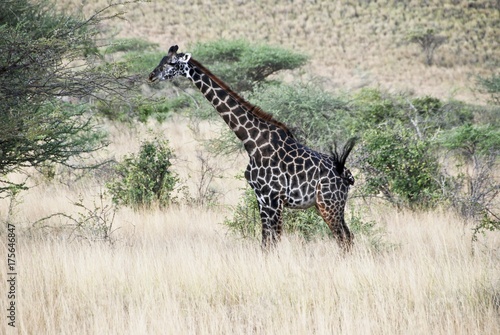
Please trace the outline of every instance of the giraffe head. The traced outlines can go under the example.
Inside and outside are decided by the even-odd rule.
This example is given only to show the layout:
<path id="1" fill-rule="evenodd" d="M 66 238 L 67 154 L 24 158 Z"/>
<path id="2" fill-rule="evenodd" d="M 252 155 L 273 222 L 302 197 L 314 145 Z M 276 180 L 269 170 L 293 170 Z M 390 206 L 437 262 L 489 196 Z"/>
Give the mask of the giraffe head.
<path id="1" fill-rule="evenodd" d="M 167 55 L 163 57 L 158 66 L 153 70 L 149 76 L 149 80 L 153 82 L 157 80 L 168 80 L 178 76 L 186 76 L 188 72 L 188 68 L 187 64 L 191 58 L 191 54 L 187 53 L 177 53 L 178 47 L 179 46 L 175 45 L 170 47 Z"/>
<path id="2" fill-rule="evenodd" d="M 332 156 L 334 159 L 337 171 L 342 179 L 344 179 L 349 185 L 353 185 L 355 181 L 354 177 L 349 169 L 345 167 L 345 163 L 347 158 L 354 146 L 357 139 L 355 138 L 350 138 L 346 143 L 340 153 L 337 150 L 336 143 L 335 148 L 332 152 Z"/>

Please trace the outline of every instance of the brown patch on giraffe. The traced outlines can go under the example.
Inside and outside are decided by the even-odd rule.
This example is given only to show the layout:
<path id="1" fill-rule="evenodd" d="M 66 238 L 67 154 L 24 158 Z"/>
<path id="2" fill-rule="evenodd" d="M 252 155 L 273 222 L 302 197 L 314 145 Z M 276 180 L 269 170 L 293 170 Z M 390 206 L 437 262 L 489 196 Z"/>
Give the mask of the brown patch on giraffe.
<path id="1" fill-rule="evenodd" d="M 239 104 L 247 109 L 249 113 L 250 113 L 266 122 L 268 122 L 280 128 L 286 132 L 288 136 L 294 137 L 290 130 L 285 124 L 274 119 L 273 115 L 262 110 L 261 108 L 250 103 L 235 92 L 226 84 L 209 70 L 197 61 L 192 58 L 188 61 L 193 65 L 198 68 L 207 75 L 229 95 Z"/>

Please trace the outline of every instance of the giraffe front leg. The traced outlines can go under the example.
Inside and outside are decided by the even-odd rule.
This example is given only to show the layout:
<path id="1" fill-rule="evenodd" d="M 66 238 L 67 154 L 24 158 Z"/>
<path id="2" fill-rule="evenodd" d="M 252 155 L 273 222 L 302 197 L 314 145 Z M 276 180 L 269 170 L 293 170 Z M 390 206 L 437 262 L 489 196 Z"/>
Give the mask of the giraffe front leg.
<path id="1" fill-rule="evenodd" d="M 267 251 L 271 249 L 279 240 L 281 236 L 282 230 L 282 218 L 283 202 L 278 199 L 261 198 L 257 197 L 259 205 L 259 209 L 262 223 L 262 249 Z"/>

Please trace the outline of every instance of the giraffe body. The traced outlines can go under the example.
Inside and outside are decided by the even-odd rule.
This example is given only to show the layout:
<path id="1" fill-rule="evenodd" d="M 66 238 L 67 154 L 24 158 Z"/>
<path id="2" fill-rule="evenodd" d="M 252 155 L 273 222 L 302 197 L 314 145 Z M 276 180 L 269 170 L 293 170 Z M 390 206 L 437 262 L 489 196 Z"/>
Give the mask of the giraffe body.
<path id="1" fill-rule="evenodd" d="M 346 249 L 350 248 L 353 237 L 344 220 L 344 210 L 349 188 L 354 182 L 354 178 L 344 164 L 354 144 L 354 140 L 348 141 L 340 154 L 336 152 L 331 156 L 317 152 L 297 142 L 287 127 L 259 108 L 250 104 L 230 89 L 227 85 L 187 54 L 177 53 L 177 46 L 173 46 L 150 76 L 150 81 L 170 79 L 177 76 L 188 77 L 219 113 L 223 119 L 243 143 L 249 157 L 249 163 L 245 172 L 245 177 L 254 191 L 258 201 L 262 224 L 262 244 L 265 249 L 271 246 L 279 239 L 282 229 L 282 213 L 283 207 L 302 209 L 316 206 L 325 221 L 342 247 Z"/>

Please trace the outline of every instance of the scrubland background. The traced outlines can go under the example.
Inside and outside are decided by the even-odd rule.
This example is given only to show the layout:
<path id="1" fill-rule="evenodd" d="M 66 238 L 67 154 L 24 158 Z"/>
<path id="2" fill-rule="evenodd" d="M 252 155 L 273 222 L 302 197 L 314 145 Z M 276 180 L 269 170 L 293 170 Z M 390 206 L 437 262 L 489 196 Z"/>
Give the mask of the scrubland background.
<path id="1" fill-rule="evenodd" d="M 381 229 L 375 236 L 356 236 L 353 253 L 343 255 L 333 240 L 323 239 L 307 242 L 299 236 L 286 235 L 274 251 L 263 254 L 258 240 L 242 239 L 230 234 L 221 222 L 232 214 L 232 206 L 237 203 L 245 183 L 238 177 L 246 165 L 246 157 L 236 154 L 231 160 L 210 162 L 223 173 L 212 185 L 221 195 L 217 204 L 209 206 L 179 204 L 168 208 L 137 211 L 123 207 L 116 212 L 106 212 L 110 199 L 101 199 L 105 189 L 101 175 L 93 175 L 69 182 L 61 178 L 51 182 L 36 174 L 27 182 L 34 187 L 12 200 L 0 199 L 1 218 L 16 223 L 18 268 L 17 297 L 17 333 L 22 334 L 428 334 L 497 334 L 500 329 L 500 233 L 487 233 L 473 244 L 471 227 L 449 211 L 437 209 L 429 213 L 401 211 L 382 204 L 372 206 L 363 213 Z M 407 91 L 446 99 L 451 97 L 478 104 L 487 101 L 470 83 L 475 75 L 489 73 L 500 52 L 500 18 L 498 4 L 493 1 L 407 1 L 201 1 L 160 1 L 124 6 L 126 19 L 105 27 L 121 37 L 137 37 L 158 43 L 164 50 L 177 43 L 184 52 L 193 43 L 221 38 L 240 38 L 282 46 L 309 55 L 309 64 L 300 71 L 282 75 L 292 82 L 295 76 L 321 78 L 330 90 L 353 90 L 370 85 L 394 92 Z M 103 157 L 118 159 L 138 149 L 141 141 L 155 133 L 165 134 L 176 154 L 175 168 L 188 191 L 195 194 L 203 170 L 197 157 L 204 149 L 199 140 L 213 137 L 223 125 L 200 122 L 194 129 L 190 120 L 177 116 L 161 124 L 153 121 L 132 127 L 109 121 L 102 126 L 110 132 L 110 146 L 99 154 Z M 86 211 L 75 203 L 91 208 L 99 207 L 113 224 L 113 242 L 94 240 L 81 232 L 64 229 L 65 222 L 62 218 L 33 225 L 40 218 L 59 212 L 77 215 Z M 425 66 L 421 52 L 417 46 L 405 43 L 406 30 L 421 23 L 433 25 L 451 40 L 435 52 L 435 66 Z M 106 5 L 106 1 L 84 2 L 65 0 L 58 2 L 61 8 L 69 10 L 81 9 L 87 15 Z M 2 257 L 1 268 L 6 269 L 6 258 Z M 3 320 L 0 329 L 10 330 Z M 3 269 L 0 280 L 6 282 Z M 3 296 L 1 310 L 6 310 Z"/>
<path id="2" fill-rule="evenodd" d="M 445 1 L 441 0 L 421 1 L 312 1 L 305 0 L 287 1 L 212 1 L 208 0 L 192 1 L 176 0 L 166 3 L 155 1 L 126 7 L 125 21 L 118 22 L 106 28 L 116 31 L 119 37 L 141 37 L 159 44 L 166 52 L 171 45 L 178 44 L 181 52 L 189 52 L 188 47 L 192 43 L 220 39 L 247 39 L 253 42 L 262 42 L 281 46 L 307 55 L 310 59 L 306 74 L 321 77 L 331 89 L 349 89 L 367 86 L 380 87 L 395 92 L 410 91 L 420 95 L 428 94 L 441 98 L 453 97 L 471 102 L 482 98 L 469 84 L 475 75 L 488 75 L 500 53 L 500 16 L 496 1 Z M 425 67 L 422 53 L 417 45 L 408 44 L 406 38 L 408 33 L 419 28 L 432 28 L 450 40 L 435 52 L 435 63 L 439 66 Z M 84 3 L 82 10 L 89 14 L 107 4 L 106 0 Z M 73 8 L 79 4 L 71 0 L 59 1 L 61 8 Z"/>

